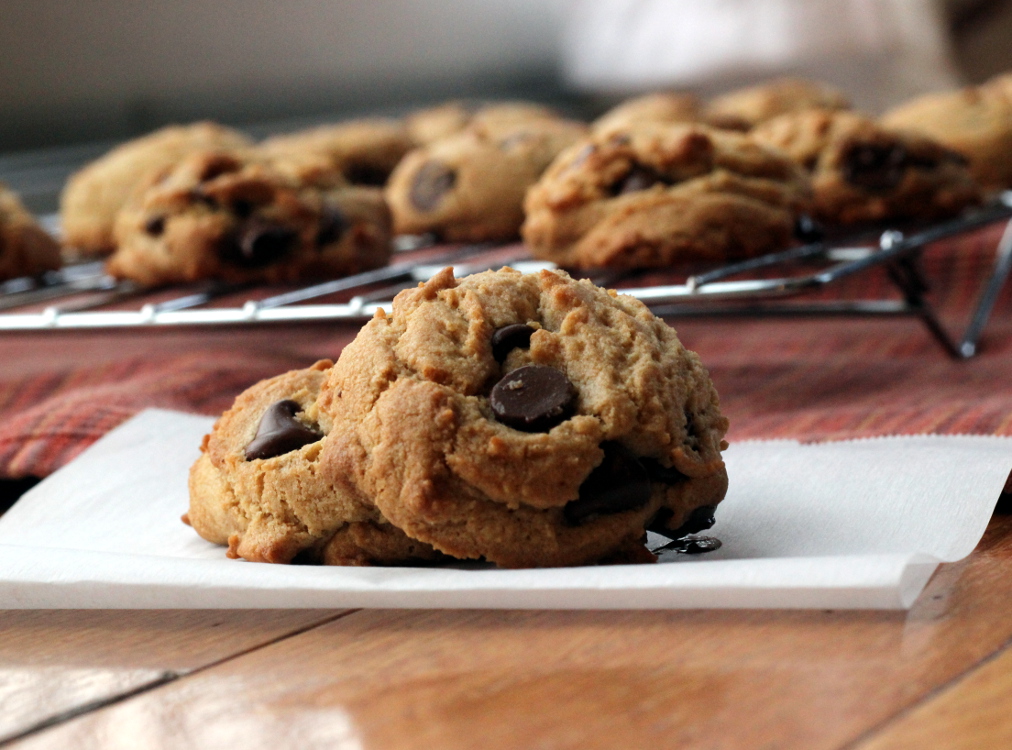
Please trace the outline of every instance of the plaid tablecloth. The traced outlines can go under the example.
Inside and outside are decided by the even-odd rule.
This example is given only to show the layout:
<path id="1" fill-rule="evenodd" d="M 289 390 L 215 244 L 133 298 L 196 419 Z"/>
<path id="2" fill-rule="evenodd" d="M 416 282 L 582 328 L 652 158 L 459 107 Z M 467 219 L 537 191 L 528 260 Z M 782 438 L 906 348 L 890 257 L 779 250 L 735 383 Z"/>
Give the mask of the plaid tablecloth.
<path id="1" fill-rule="evenodd" d="M 697 319 L 672 321 L 685 344 L 699 353 L 715 381 L 731 425 L 729 439 L 789 437 L 815 441 L 901 433 L 978 434 L 1012 435 L 1012 288 L 1003 290 L 984 338 L 980 355 L 969 361 L 952 361 L 916 319 Z M 155 406 L 209 414 L 221 413 L 240 391 L 262 378 L 338 355 L 358 326 L 313 325 L 221 330 L 62 332 L 0 335 L 0 478 L 45 476 L 67 462 L 102 435 L 143 408 Z M 975 234 L 935 246 L 924 253 L 923 264 L 944 322 L 954 330 L 962 330 L 990 267 L 1001 226 L 993 226 Z M 850 278 L 826 294 L 854 297 L 898 296 L 879 271 Z"/>

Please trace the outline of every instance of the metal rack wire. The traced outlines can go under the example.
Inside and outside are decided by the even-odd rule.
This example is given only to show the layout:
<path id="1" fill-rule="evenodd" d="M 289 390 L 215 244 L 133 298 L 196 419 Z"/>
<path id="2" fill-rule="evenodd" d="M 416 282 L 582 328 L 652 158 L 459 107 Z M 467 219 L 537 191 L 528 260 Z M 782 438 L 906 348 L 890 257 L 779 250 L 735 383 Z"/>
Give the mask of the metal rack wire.
<path id="1" fill-rule="evenodd" d="M 955 358 L 972 358 L 997 298 L 1012 268 L 1012 194 L 1009 190 L 989 205 L 956 219 L 906 233 L 895 229 L 840 240 L 812 243 L 689 276 L 682 285 L 641 285 L 642 274 L 603 273 L 592 278 L 639 299 L 661 316 L 915 316 L 946 351 Z M 252 295 L 239 305 L 213 306 L 216 300 L 249 290 L 212 282 L 186 287 L 183 294 L 158 301 L 144 301 L 152 292 L 104 275 L 100 263 L 78 265 L 34 279 L 18 279 L 0 285 L 0 314 L 0 332 L 76 330 L 147 329 L 187 326 L 223 326 L 365 320 L 381 308 L 389 311 L 391 299 L 398 290 L 427 279 L 444 266 L 453 265 L 457 277 L 507 264 L 526 272 L 555 266 L 520 253 L 505 256 L 489 245 L 471 245 L 434 255 L 431 251 L 377 270 L 296 289 L 259 300 Z M 916 259 L 933 242 L 1002 221 L 1008 222 L 996 249 L 995 261 L 963 336 L 954 339 L 945 329 L 926 298 L 927 285 Z M 888 299 L 789 301 L 875 267 L 884 267 L 902 298 Z M 819 263 L 818 270 L 768 278 L 769 271 Z M 400 256 L 417 255 L 417 244 L 402 244 Z M 348 294 L 355 295 L 343 302 L 322 303 L 313 301 Z M 102 309 L 134 301 L 140 303 L 136 309 Z"/>

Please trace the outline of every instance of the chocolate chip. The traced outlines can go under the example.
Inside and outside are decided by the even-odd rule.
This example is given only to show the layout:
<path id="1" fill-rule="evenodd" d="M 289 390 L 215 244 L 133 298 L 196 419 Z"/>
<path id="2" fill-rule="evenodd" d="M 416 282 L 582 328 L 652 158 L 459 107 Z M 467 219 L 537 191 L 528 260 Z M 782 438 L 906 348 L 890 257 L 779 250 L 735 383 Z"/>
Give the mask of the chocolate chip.
<path id="1" fill-rule="evenodd" d="M 155 238 L 163 234 L 166 223 L 166 216 L 152 216 L 144 223 L 144 231 Z"/>
<path id="2" fill-rule="evenodd" d="M 292 400 L 282 400 L 269 406 L 261 419 L 255 438 L 246 446 L 245 453 L 246 460 L 265 459 L 284 454 L 321 439 L 323 435 L 299 422 L 293 416 L 302 409 L 299 404 Z"/>
<path id="3" fill-rule="evenodd" d="M 445 194 L 453 188 L 456 182 L 456 172 L 441 162 L 435 161 L 429 161 L 422 166 L 415 175 L 412 185 L 410 195 L 411 201 L 418 210 L 425 212 L 433 211 L 439 204 Z"/>
<path id="4" fill-rule="evenodd" d="M 241 266 L 253 268 L 268 265 L 282 258 L 291 248 L 298 236 L 295 230 L 254 217 L 246 222 L 240 229 L 232 242 L 227 243 L 222 254 L 224 259 Z"/>
<path id="5" fill-rule="evenodd" d="M 381 187 L 385 185 L 391 171 L 374 164 L 360 163 L 354 163 L 347 166 L 344 171 L 344 175 L 349 182 L 356 185 L 361 185 L 377 187 Z"/>
<path id="6" fill-rule="evenodd" d="M 536 329 L 524 324 L 513 324 L 498 329 L 492 334 L 491 343 L 493 355 L 497 362 L 502 363 L 514 348 L 529 349 L 531 337 Z"/>
<path id="7" fill-rule="evenodd" d="M 797 217 L 794 228 L 794 234 L 795 238 L 804 243 L 808 244 L 822 241 L 825 237 L 825 230 L 821 223 L 820 223 L 807 214 L 802 214 Z"/>
<path id="8" fill-rule="evenodd" d="M 328 206 L 323 211 L 320 218 L 320 222 L 316 240 L 317 247 L 321 247 L 338 242 L 342 237 L 348 228 L 348 223 L 345 217 L 340 210 L 332 206 Z"/>
<path id="9" fill-rule="evenodd" d="M 906 150 L 899 144 L 858 144 L 851 146 L 844 156 L 843 163 L 844 178 L 853 185 L 872 191 L 882 191 L 892 189 L 902 180 L 907 164 Z"/>
<path id="10" fill-rule="evenodd" d="M 578 498 L 566 504 L 563 511 L 565 519 L 573 525 L 580 524 L 595 516 L 622 512 L 643 507 L 650 499 L 650 482 L 646 470 L 640 462 L 627 448 L 616 442 L 606 442 L 601 446 L 604 451 L 604 458 L 601 464 L 594 469 L 581 485 Z"/>
<path id="11" fill-rule="evenodd" d="M 233 202 L 232 207 L 232 212 L 240 218 L 248 218 L 253 213 L 255 206 L 251 201 L 240 199 Z"/>
<path id="12" fill-rule="evenodd" d="M 546 432 L 571 416 L 575 398 L 574 388 L 566 376 L 555 368 L 539 365 L 529 365 L 510 372 L 493 387 L 490 396 L 490 404 L 498 420 L 511 427 L 528 432 Z"/>
<path id="13" fill-rule="evenodd" d="M 640 165 L 633 165 L 630 171 L 617 183 L 612 188 L 612 195 L 622 195 L 647 189 L 658 183 L 670 184 L 668 180 L 651 168 Z"/>
<path id="14" fill-rule="evenodd" d="M 665 467 L 659 461 L 649 458 L 639 458 L 652 481 L 664 484 L 676 484 L 685 481 L 688 477 L 673 467 Z"/>

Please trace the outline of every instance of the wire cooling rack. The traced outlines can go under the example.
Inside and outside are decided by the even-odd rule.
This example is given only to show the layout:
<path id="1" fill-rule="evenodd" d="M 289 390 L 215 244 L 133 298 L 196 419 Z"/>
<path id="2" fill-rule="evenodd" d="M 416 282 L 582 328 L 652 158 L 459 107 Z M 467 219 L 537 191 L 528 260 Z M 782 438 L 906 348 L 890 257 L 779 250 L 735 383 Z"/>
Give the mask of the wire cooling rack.
<path id="1" fill-rule="evenodd" d="M 689 275 L 681 284 L 643 285 L 648 274 L 604 272 L 588 275 L 597 283 L 614 287 L 640 300 L 663 317 L 706 316 L 850 316 L 861 317 L 912 316 L 918 318 L 948 354 L 956 358 L 972 358 L 998 296 L 1012 268 L 1012 191 L 1007 191 L 989 205 L 948 221 L 908 231 L 892 228 L 831 241 L 822 241 Z M 417 239 L 401 238 L 394 263 L 383 269 L 263 296 L 264 289 L 207 283 L 164 291 L 146 290 L 104 274 L 101 263 L 80 264 L 36 278 L 15 279 L 0 286 L 0 332 L 132 329 L 155 329 L 186 326 L 237 326 L 365 320 L 381 308 L 388 311 L 395 292 L 424 280 L 451 264 L 457 277 L 509 264 L 523 273 L 556 266 L 532 259 L 518 246 L 467 245 L 442 252 Z M 928 286 L 917 262 L 921 252 L 931 243 L 1003 221 L 1007 224 L 996 248 L 994 262 L 963 335 L 954 338 L 941 323 L 925 295 Z M 883 267 L 900 294 L 900 299 L 802 300 L 805 295 L 876 267 Z"/>

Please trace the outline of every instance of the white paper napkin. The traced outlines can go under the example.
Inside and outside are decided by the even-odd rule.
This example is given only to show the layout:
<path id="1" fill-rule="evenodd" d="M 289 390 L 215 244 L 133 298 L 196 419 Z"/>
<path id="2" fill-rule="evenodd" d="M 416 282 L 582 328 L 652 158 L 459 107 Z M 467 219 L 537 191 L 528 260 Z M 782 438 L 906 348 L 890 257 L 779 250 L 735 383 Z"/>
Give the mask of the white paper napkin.
<path id="1" fill-rule="evenodd" d="M 226 559 L 223 548 L 205 542 L 178 519 L 187 507 L 187 472 L 213 419 L 150 409 L 117 428 L 72 462 L 27 493 L 0 521 L 0 608 L 243 608 L 300 607 L 613 608 L 907 608 L 914 602 L 939 561 L 954 561 L 968 554 L 980 539 L 1012 465 L 1012 441 L 982 436 L 914 436 L 803 445 L 788 440 L 734 444 L 726 453 L 731 488 L 710 533 L 724 541 L 721 550 L 701 556 L 665 556 L 659 564 L 528 570 L 315 567 L 256 564 Z"/>

